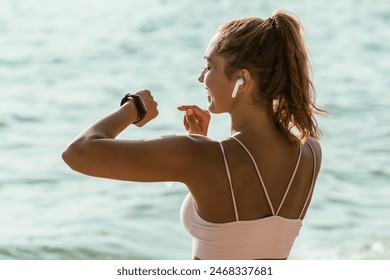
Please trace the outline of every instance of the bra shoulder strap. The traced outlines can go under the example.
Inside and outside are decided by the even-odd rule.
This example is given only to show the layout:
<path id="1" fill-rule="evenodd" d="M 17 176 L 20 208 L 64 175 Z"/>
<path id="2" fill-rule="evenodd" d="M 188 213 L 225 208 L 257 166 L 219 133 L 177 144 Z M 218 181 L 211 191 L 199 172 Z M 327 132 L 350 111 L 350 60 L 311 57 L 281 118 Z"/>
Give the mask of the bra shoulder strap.
<path id="1" fill-rule="evenodd" d="M 314 186 L 315 177 L 317 166 L 316 157 L 315 152 L 312 146 L 309 141 L 307 141 L 308 145 L 310 148 L 312 152 L 313 156 L 313 169 L 311 183 L 310 189 L 304 205 L 301 212 L 299 216 L 299 218 L 300 220 L 302 216 L 309 200 L 312 194 Z"/>
<path id="2" fill-rule="evenodd" d="M 294 179 L 300 162 L 302 153 L 302 148 L 300 144 L 299 149 L 299 153 L 298 157 L 294 170 L 287 187 L 284 195 L 278 208 L 276 212 L 276 214 L 277 216 L 286 198 L 292 184 L 293 180 Z"/>
<path id="3" fill-rule="evenodd" d="M 226 157 L 223 145 L 220 141 L 219 143 L 222 153 L 223 157 L 226 171 L 230 187 L 233 204 L 235 215 L 236 221 L 240 220 L 239 219 L 235 197 L 232 182 L 230 171 Z"/>
<path id="4" fill-rule="evenodd" d="M 233 136 L 230 137 L 237 142 L 238 142 L 247 153 L 249 157 L 250 157 L 255 168 L 260 182 L 261 184 L 266 197 L 267 201 L 272 212 L 272 215 L 275 215 L 275 212 L 270 199 L 264 183 L 258 167 L 256 162 L 254 158 L 250 152 L 247 148 L 240 140 Z"/>

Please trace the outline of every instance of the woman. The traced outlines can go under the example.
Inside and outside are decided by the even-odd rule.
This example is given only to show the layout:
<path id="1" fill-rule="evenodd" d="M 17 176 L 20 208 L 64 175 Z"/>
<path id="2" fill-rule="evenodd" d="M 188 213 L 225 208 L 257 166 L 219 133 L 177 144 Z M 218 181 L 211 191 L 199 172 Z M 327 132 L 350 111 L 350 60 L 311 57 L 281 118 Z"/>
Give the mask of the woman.
<path id="1" fill-rule="evenodd" d="M 220 27 L 208 46 L 204 57 L 207 65 L 200 75 L 199 80 L 207 90 L 208 108 L 211 113 L 229 113 L 231 117 L 231 136 L 219 142 L 206 137 L 211 114 L 195 106 L 181 106 L 177 109 L 185 112 L 184 125 L 190 135 L 170 136 L 149 140 L 115 140 L 117 135 L 132 124 L 141 127 L 158 115 L 157 104 L 148 90 L 142 90 L 131 96 L 126 95 L 120 108 L 92 125 L 73 141 L 63 153 L 63 159 L 74 170 L 92 176 L 140 182 L 175 181 L 184 183 L 190 191 L 182 206 L 181 215 L 182 223 L 193 237 L 193 259 L 286 259 L 299 232 L 309 204 L 321 162 L 321 149 L 318 140 L 320 134 L 313 114 L 325 112 L 314 106 L 312 84 L 310 77 L 308 58 L 297 19 L 283 12 L 275 12 L 270 19 L 244 18 L 229 22 Z"/>

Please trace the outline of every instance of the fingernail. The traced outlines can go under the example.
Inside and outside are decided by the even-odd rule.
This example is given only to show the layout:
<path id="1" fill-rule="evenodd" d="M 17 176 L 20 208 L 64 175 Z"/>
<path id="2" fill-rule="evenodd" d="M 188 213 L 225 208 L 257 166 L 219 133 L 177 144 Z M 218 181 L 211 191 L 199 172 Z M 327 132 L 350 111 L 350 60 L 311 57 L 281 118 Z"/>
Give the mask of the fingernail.
<path id="1" fill-rule="evenodd" d="M 191 109 L 189 109 L 188 108 L 187 113 L 189 116 L 193 115 L 193 110 Z"/>

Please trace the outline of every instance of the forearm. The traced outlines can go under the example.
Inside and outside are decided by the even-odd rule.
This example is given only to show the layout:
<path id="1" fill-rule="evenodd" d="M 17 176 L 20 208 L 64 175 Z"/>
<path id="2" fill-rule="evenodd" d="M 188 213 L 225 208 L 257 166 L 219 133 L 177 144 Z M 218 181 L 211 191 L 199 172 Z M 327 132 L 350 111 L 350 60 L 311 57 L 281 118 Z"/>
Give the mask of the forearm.
<path id="1" fill-rule="evenodd" d="M 93 165 L 90 161 L 94 162 L 96 158 L 101 158 L 101 151 L 98 144 L 102 139 L 115 139 L 121 132 L 135 121 L 138 117 L 138 112 L 133 101 L 130 100 L 119 108 L 93 124 L 72 141 L 62 154 L 63 160 L 73 169 L 81 172 L 87 167 L 85 166 Z"/>
<path id="2" fill-rule="evenodd" d="M 114 139 L 125 129 L 130 125 L 137 120 L 138 116 L 138 112 L 136 107 L 133 101 L 130 100 L 122 106 L 105 117 L 101 119 L 93 124 L 82 133 L 78 138 L 91 139 L 102 139 L 106 138 L 110 139 Z"/>
<path id="3" fill-rule="evenodd" d="M 157 104 L 154 100 L 150 91 L 146 90 L 142 90 L 135 93 L 143 99 L 140 100 L 144 103 L 146 115 L 141 115 L 134 97 L 129 98 L 126 103 L 116 110 L 93 124 L 72 141 L 62 154 L 63 160 L 73 169 L 79 172 L 90 175 L 97 176 L 113 177 L 116 171 L 106 167 L 100 168 L 112 160 L 111 165 L 114 165 L 115 160 L 121 157 L 122 153 L 127 152 L 132 148 L 131 141 L 127 141 L 128 143 L 125 150 L 121 150 L 123 146 L 123 141 L 114 140 L 122 131 L 135 122 L 137 127 L 141 127 L 153 119 L 158 115 Z M 126 155 L 126 160 L 129 158 Z"/>

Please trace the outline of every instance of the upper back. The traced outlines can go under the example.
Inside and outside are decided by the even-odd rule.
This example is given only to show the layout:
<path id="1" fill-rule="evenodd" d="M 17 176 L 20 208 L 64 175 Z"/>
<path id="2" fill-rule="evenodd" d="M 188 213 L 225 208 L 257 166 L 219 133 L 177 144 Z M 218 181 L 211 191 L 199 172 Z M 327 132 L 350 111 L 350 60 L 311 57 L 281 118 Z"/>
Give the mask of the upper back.
<path id="1" fill-rule="evenodd" d="M 303 218 L 306 212 L 311 196 L 311 186 L 315 181 L 320 167 L 321 157 L 321 150 L 317 140 L 308 140 L 313 148 L 315 156 L 307 143 L 301 145 L 301 155 L 299 160 L 299 146 L 275 139 L 266 140 L 262 139 L 248 138 L 238 135 L 238 141 L 229 138 L 222 141 L 222 151 L 219 142 L 209 146 L 211 160 L 209 159 L 202 167 L 206 169 L 201 172 L 205 176 L 200 176 L 193 186 L 189 186 L 197 205 L 197 210 L 201 217 L 208 221 L 218 223 L 235 221 L 237 212 L 239 220 L 254 220 L 274 215 L 285 195 L 284 203 L 280 208 L 278 215 L 285 218 L 292 219 Z M 255 168 L 257 167 L 264 185 L 264 189 Z M 286 194 L 287 187 L 292 178 L 290 189 Z M 229 174 L 230 175 L 232 190 L 229 185 Z M 296 173 L 293 174 L 296 166 Z"/>

